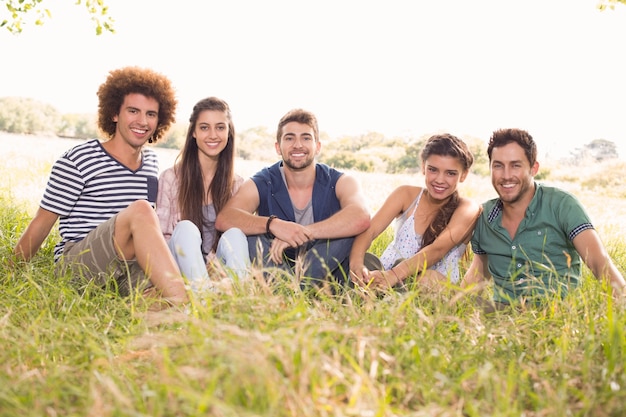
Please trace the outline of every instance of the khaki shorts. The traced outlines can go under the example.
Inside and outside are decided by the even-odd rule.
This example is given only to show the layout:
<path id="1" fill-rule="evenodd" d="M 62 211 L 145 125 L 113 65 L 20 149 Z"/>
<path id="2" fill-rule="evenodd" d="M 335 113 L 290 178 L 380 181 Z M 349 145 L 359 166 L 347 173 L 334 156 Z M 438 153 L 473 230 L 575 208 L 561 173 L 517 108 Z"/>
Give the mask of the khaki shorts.
<path id="1" fill-rule="evenodd" d="M 66 243 L 62 256 L 57 265 L 57 273 L 64 274 L 70 270 L 73 276 L 72 280 L 82 289 L 91 282 L 100 287 L 113 289 L 123 296 L 131 294 L 131 289 L 135 291 L 143 291 L 153 285 L 145 276 L 141 268 L 135 260 L 124 261 L 118 257 L 114 242 L 115 223 L 117 214 L 92 230 L 82 241 Z"/>

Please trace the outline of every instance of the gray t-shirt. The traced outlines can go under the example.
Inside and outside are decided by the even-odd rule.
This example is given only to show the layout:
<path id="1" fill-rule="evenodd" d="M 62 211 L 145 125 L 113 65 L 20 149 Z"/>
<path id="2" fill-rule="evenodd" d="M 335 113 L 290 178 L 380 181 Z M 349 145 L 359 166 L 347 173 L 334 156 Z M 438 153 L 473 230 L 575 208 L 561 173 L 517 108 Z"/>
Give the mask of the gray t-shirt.
<path id="1" fill-rule="evenodd" d="M 312 198 L 303 209 L 298 209 L 296 206 L 292 204 L 294 211 L 296 222 L 297 223 L 305 226 L 314 223 L 314 217 L 313 213 Z M 286 187 L 287 187 L 287 183 L 285 178 L 284 171 L 283 167 L 281 165 L 280 169 L 281 175 Z"/>
<path id="2" fill-rule="evenodd" d="M 205 256 L 212 251 L 216 236 L 217 233 L 215 228 L 216 214 L 215 208 L 212 203 L 207 205 L 203 206 L 203 221 L 205 222 L 202 228 L 201 235 L 202 233 L 202 246 L 201 250 Z"/>

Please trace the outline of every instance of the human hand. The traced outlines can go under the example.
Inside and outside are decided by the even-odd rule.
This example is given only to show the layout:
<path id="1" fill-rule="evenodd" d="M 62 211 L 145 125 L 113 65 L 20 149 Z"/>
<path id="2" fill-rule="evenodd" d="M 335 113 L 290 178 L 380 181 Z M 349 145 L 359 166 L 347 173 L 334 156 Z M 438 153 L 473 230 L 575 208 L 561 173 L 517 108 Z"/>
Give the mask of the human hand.
<path id="1" fill-rule="evenodd" d="M 369 275 L 369 270 L 362 264 L 356 264 L 350 266 L 350 278 L 353 283 L 363 288 L 367 288 L 370 280 Z"/>
<path id="2" fill-rule="evenodd" d="M 385 271 L 379 270 L 369 271 L 369 284 L 370 288 L 379 289 L 387 289 L 392 287 L 400 282 L 400 281 L 396 273 L 392 270 Z"/>
<path id="3" fill-rule="evenodd" d="M 285 242 L 289 245 L 285 247 L 291 247 L 296 248 L 308 242 L 313 239 L 313 233 L 306 227 L 297 223 L 280 219 L 275 219 L 270 225 L 270 230 L 273 235 L 280 240 Z"/>
<path id="4" fill-rule="evenodd" d="M 291 246 L 286 242 L 278 238 L 274 238 L 269 249 L 270 259 L 276 264 L 283 264 L 283 254 L 285 250 Z"/>

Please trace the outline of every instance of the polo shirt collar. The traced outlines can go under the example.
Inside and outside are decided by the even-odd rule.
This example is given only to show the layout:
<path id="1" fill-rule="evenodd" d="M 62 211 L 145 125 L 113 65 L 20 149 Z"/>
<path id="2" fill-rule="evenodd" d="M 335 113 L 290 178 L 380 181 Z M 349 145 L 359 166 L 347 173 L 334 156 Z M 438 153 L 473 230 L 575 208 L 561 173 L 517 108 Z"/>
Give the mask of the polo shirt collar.
<path id="1" fill-rule="evenodd" d="M 543 191 L 541 184 L 534 181 L 535 192 L 531 201 L 525 213 L 533 213 L 537 212 L 539 203 L 542 195 Z M 503 210 L 503 205 L 502 200 L 498 198 L 495 203 L 493 207 L 488 214 L 488 222 L 491 223 L 500 216 Z"/>

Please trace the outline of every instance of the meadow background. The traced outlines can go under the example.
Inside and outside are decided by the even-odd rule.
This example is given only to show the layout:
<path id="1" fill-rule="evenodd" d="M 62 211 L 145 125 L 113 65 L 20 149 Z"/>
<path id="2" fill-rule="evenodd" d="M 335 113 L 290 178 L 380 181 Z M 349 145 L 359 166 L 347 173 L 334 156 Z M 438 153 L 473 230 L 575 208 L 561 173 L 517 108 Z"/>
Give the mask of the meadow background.
<path id="1" fill-rule="evenodd" d="M 584 286 L 565 300 L 555 300 L 544 308 L 483 315 L 459 288 L 451 287 L 435 295 L 416 288 L 404 293 L 392 292 L 375 299 L 354 289 L 337 296 L 301 293 L 293 283 L 255 280 L 222 291 L 198 295 L 188 310 L 148 314 L 138 298 L 123 299 L 93 288 L 79 295 L 64 277 L 53 277 L 52 249 L 59 235 L 52 234 L 37 257 L 28 264 L 10 265 L 11 250 L 37 207 L 53 161 L 77 140 L 0 133 L 0 220 L 1 281 L 0 302 L 0 416 L 199 416 L 485 416 L 622 416 L 626 402 L 626 316 L 623 303 L 615 303 L 585 269 Z M 626 273 L 626 162 L 618 159 L 596 164 L 559 165 L 554 161 L 540 161 L 549 173 L 544 182 L 558 185 L 577 195 L 585 205 L 619 269 Z M 423 184 L 422 175 L 350 172 L 359 178 L 373 212 L 395 186 L 406 183 Z M 495 196 L 488 178 L 472 174 L 461 187 L 461 193 L 480 202 Z M 236 171 L 246 178 L 267 163 L 237 159 Z M 173 163 L 177 150 L 157 148 L 163 170 Z M 373 248 L 378 251 L 385 244 L 386 234 Z"/>

